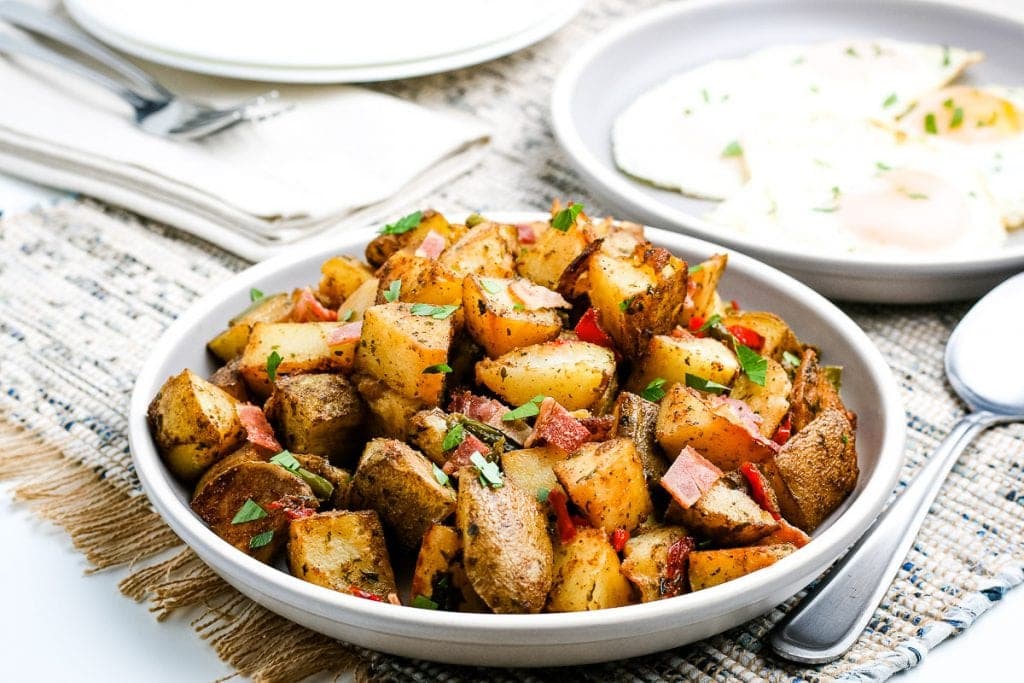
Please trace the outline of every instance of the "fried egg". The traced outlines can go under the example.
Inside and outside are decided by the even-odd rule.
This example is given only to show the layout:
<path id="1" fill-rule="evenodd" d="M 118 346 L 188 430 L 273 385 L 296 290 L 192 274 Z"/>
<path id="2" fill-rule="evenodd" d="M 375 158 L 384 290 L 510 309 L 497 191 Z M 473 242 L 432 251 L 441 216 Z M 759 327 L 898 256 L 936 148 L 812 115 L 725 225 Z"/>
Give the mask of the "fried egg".
<path id="1" fill-rule="evenodd" d="M 983 56 L 966 50 L 880 39 L 835 41 L 821 44 L 777 46 L 758 51 L 745 58 L 710 62 L 678 75 L 638 97 L 614 122 L 612 138 L 614 159 L 621 170 L 651 184 L 701 198 L 724 199 L 739 191 L 749 176 L 741 140 L 747 129 L 766 115 L 779 115 L 797 120 L 820 113 L 856 119 L 899 114 L 924 94 L 943 86 Z"/>

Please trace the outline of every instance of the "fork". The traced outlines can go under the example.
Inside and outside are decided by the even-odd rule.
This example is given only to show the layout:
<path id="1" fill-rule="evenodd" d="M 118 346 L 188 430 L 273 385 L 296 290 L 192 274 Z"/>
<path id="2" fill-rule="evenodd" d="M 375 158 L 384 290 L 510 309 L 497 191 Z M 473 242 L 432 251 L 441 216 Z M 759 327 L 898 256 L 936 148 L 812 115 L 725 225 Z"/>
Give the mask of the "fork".
<path id="1" fill-rule="evenodd" d="M 257 120 L 279 113 L 280 109 L 272 110 L 268 105 L 278 97 L 277 91 L 271 91 L 226 108 L 216 108 L 176 96 L 135 65 L 118 55 L 72 25 L 30 5 L 10 0 L 0 2 L 0 18 L 12 25 L 80 52 L 113 71 L 125 81 L 120 81 L 99 70 L 70 58 L 40 42 L 20 38 L 10 33 L 0 33 L 0 53 L 19 54 L 44 61 L 88 79 L 110 90 L 127 102 L 134 110 L 136 124 L 145 131 L 158 136 L 191 141 L 214 134 L 244 121 Z"/>

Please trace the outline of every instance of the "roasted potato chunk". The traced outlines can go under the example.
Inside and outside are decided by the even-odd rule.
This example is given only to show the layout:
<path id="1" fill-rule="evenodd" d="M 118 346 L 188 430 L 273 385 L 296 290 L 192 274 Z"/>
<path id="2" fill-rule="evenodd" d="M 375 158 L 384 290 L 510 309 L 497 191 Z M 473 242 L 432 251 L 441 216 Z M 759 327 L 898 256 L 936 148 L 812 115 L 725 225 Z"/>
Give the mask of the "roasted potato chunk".
<path id="1" fill-rule="evenodd" d="M 717 285 L 727 266 L 728 254 L 716 254 L 689 269 L 689 281 L 688 286 L 690 305 L 687 311 L 686 320 L 695 315 L 705 319 L 715 313 L 715 304 L 717 297 Z"/>
<path id="2" fill-rule="evenodd" d="M 528 310 L 514 298 L 510 288 L 517 280 L 490 278 L 472 275 L 464 278 L 462 292 L 466 323 L 469 332 L 492 359 L 518 348 L 550 341 L 558 337 L 562 329 L 562 320 L 554 308 Z"/>
<path id="3" fill-rule="evenodd" d="M 422 596 L 436 603 L 440 609 L 468 612 L 486 612 L 490 611 L 469 583 L 462 560 L 462 545 L 458 532 L 450 527 L 435 524 L 428 529 L 424 536 L 417 559 L 411 585 L 410 593 L 412 597 Z"/>
<path id="4" fill-rule="evenodd" d="M 625 438 L 618 438 L 597 444 L 586 444 L 571 458 L 555 464 L 553 468 L 556 476 L 572 500 L 583 512 L 592 525 L 609 533 L 621 526 L 630 532 L 652 515 L 653 507 L 644 476 L 643 465 L 633 442 Z"/>
<path id="5" fill-rule="evenodd" d="M 366 403 L 369 413 L 366 427 L 369 434 L 375 436 L 402 439 L 406 438 L 412 417 L 428 406 L 423 401 L 405 396 L 392 389 L 382 381 L 375 378 L 356 374 L 353 380 L 360 395 Z"/>
<path id="6" fill-rule="evenodd" d="M 631 259 L 618 258 L 599 252 L 591 257 L 588 270 L 590 301 L 597 311 L 600 325 L 614 340 L 618 349 L 627 357 L 637 357 L 645 352 L 653 335 L 669 333 L 682 319 L 687 283 L 686 263 L 661 248 L 648 246 Z"/>
<path id="7" fill-rule="evenodd" d="M 560 544 L 555 548 L 552 585 L 546 609 L 553 612 L 582 611 L 621 606 L 631 603 L 632 586 L 621 572 L 619 556 L 610 544 L 604 531 L 592 528 L 580 528 L 569 542 Z"/>
<path id="8" fill-rule="evenodd" d="M 461 277 L 473 274 L 489 277 L 507 278 L 515 275 L 515 256 L 517 245 L 517 232 L 515 226 L 496 223 L 485 222 L 471 229 L 440 256 L 438 262 Z"/>
<path id="9" fill-rule="evenodd" d="M 476 364 L 476 380 L 510 404 L 520 405 L 529 401 L 536 395 L 550 396 L 568 410 L 591 408 L 601 404 L 609 387 L 614 380 L 616 367 L 614 353 L 606 348 L 577 340 L 558 340 L 553 342 L 525 347 L 509 352 L 496 359 L 485 359 Z"/>
<path id="10" fill-rule="evenodd" d="M 656 439 L 656 426 L 659 410 L 658 405 L 635 394 L 624 391 L 619 394 L 613 411 L 614 423 L 612 436 L 623 437 L 632 440 L 643 465 L 643 471 L 649 487 L 655 486 L 668 469 L 668 463 L 659 451 Z"/>
<path id="11" fill-rule="evenodd" d="M 406 397 L 416 399 L 432 406 L 441 402 L 445 375 L 440 372 L 425 372 L 446 363 L 454 334 L 454 324 L 451 316 L 441 319 L 435 316 L 415 314 L 415 304 L 393 303 L 370 307 L 365 311 L 361 337 L 356 354 L 356 366 L 360 372 L 382 380 L 394 391 Z"/>
<path id="12" fill-rule="evenodd" d="M 638 365 L 630 384 L 634 391 L 641 391 L 655 378 L 665 379 L 668 385 L 675 383 L 686 384 L 686 375 L 692 375 L 727 386 L 731 384 L 739 372 L 739 364 L 731 350 L 719 341 L 710 337 L 655 335 L 650 341 L 645 355 Z"/>
<path id="13" fill-rule="evenodd" d="M 639 591 L 642 602 L 649 602 L 661 599 L 672 594 L 669 588 L 674 577 L 669 576 L 669 549 L 673 544 L 686 538 L 688 534 L 685 528 L 673 525 L 652 525 L 641 527 L 636 535 L 631 537 L 625 545 L 621 567 L 621 572 Z"/>
<path id="14" fill-rule="evenodd" d="M 338 306 L 338 319 L 342 322 L 352 322 L 362 320 L 365 310 L 376 304 L 376 300 L 379 283 L 378 278 L 370 278 L 362 283 L 356 290 Z"/>
<path id="15" fill-rule="evenodd" d="M 501 459 L 502 468 L 508 480 L 525 491 L 537 494 L 541 489 L 549 491 L 562 489 L 554 472 L 554 466 L 568 458 L 569 454 L 554 446 L 544 446 L 508 451 L 502 454 Z"/>
<path id="16" fill-rule="evenodd" d="M 755 546 L 740 548 L 694 551 L 689 554 L 689 579 L 692 591 L 697 591 L 727 582 L 771 565 L 796 550 L 795 546 L 787 544 L 769 546 Z"/>
<path id="17" fill-rule="evenodd" d="M 292 375 L 321 372 L 349 372 L 353 367 L 357 340 L 333 343 L 330 338 L 332 331 L 346 324 L 335 322 L 316 323 L 255 323 L 238 368 L 251 392 L 262 399 L 269 396 L 273 387 L 268 374 L 268 360 L 275 352 L 282 359 L 276 368 L 276 379 Z"/>
<path id="18" fill-rule="evenodd" d="M 731 408 L 729 403 L 715 397 L 707 397 L 696 390 L 676 383 L 661 401 L 656 430 L 658 441 L 667 454 L 678 454 L 684 446 L 690 445 L 722 470 L 736 469 L 744 462 L 761 463 L 772 457 L 775 453 L 774 444 L 744 424 Z"/>
<path id="19" fill-rule="evenodd" d="M 718 479 L 688 510 L 681 507 L 677 511 L 678 517 L 686 528 L 697 531 L 720 544 L 730 546 L 750 545 L 778 529 L 778 523 L 749 496 L 741 489 L 732 487 L 726 478 Z"/>
<path id="20" fill-rule="evenodd" d="M 292 521 L 288 531 L 288 564 L 292 574 L 306 581 L 341 592 L 353 594 L 357 589 L 374 595 L 385 601 L 397 592 L 394 575 L 380 522 L 374 511 L 339 511 L 321 513 Z"/>
<path id="21" fill-rule="evenodd" d="M 762 467 L 777 495 L 783 516 L 804 531 L 811 532 L 844 501 L 855 486 L 859 474 L 853 426 L 841 410 L 829 408 L 791 438 L 772 461 L 764 463 Z"/>
<path id="22" fill-rule="evenodd" d="M 357 435 L 364 420 L 366 410 L 363 402 L 352 383 L 342 375 L 330 374 L 308 374 L 282 378 L 276 383 L 273 392 L 265 406 L 266 415 L 285 448 L 295 452 L 316 454 L 339 463 L 358 453 L 361 445 Z"/>
<path id="23" fill-rule="evenodd" d="M 553 548 L 546 527 L 546 517 L 534 495 L 508 483 L 497 489 L 480 483 L 475 468 L 466 467 L 460 474 L 456 519 L 463 545 L 463 553 L 466 572 L 474 589 L 492 610 L 499 613 L 537 613 L 543 608 L 552 583 Z"/>
<path id="24" fill-rule="evenodd" d="M 441 235 L 449 244 L 462 233 L 454 226 L 450 225 L 443 215 L 433 210 L 429 209 L 421 212 L 420 220 L 415 228 L 399 233 L 384 231 L 368 243 L 365 251 L 366 261 L 375 268 L 379 268 L 393 254 L 403 248 L 413 251 L 421 244 L 429 232 L 433 231 Z"/>
<path id="25" fill-rule="evenodd" d="M 722 322 L 726 327 L 738 325 L 750 329 L 762 336 L 765 341 L 759 352 L 763 357 L 770 358 L 781 362 L 783 352 L 787 351 L 798 356 L 802 353 L 803 347 L 787 323 L 778 316 L 770 312 L 754 311 L 740 311 L 731 313 L 723 317 Z"/>
<path id="26" fill-rule="evenodd" d="M 220 470 L 218 476 L 207 478 L 196 491 L 191 503 L 192 510 L 208 524 L 217 535 L 238 549 L 264 562 L 269 562 L 285 544 L 289 517 L 285 510 L 289 508 L 317 508 L 317 501 L 310 487 L 298 477 L 284 468 L 272 463 L 239 458 L 233 466 Z M 248 521 L 236 521 L 245 507 L 255 511 Z"/>
<path id="27" fill-rule="evenodd" d="M 401 282 L 397 301 L 426 303 L 438 305 L 462 304 L 462 277 L 436 260 L 422 256 L 417 256 L 404 251 L 399 251 L 392 255 L 376 274 L 379 280 L 375 303 L 380 304 L 388 303 L 385 296 L 395 280 Z"/>
<path id="28" fill-rule="evenodd" d="M 225 391 L 187 370 L 168 379 L 149 405 L 147 416 L 151 432 L 158 450 L 172 472 L 180 479 L 187 482 L 195 481 L 211 464 L 237 448 L 245 441 L 246 432 L 236 410 L 238 402 Z"/>
<path id="29" fill-rule="evenodd" d="M 736 380 L 730 393 L 731 397 L 745 402 L 755 414 L 762 418 L 758 427 L 759 432 L 768 439 L 772 437 L 790 409 L 789 397 L 792 387 L 788 374 L 780 364 L 771 358 L 765 358 L 767 365 L 764 386 L 752 382 L 746 374 L 740 375 Z"/>
<path id="30" fill-rule="evenodd" d="M 408 437 L 410 444 L 416 447 L 434 463 L 442 467 L 447 460 L 447 454 L 443 446 L 444 439 L 450 429 L 448 415 L 438 408 L 416 412 L 409 422 Z"/>
<path id="31" fill-rule="evenodd" d="M 373 273 L 367 265 L 350 256 L 343 255 L 330 258 L 321 265 L 322 276 L 318 288 L 319 297 L 327 307 L 336 309 L 365 282 L 373 277 Z"/>
<path id="32" fill-rule="evenodd" d="M 314 454 L 297 453 L 293 454 L 302 468 L 326 480 L 334 488 L 328 499 L 318 495 L 321 500 L 321 509 L 347 509 L 349 506 L 352 476 L 348 470 L 333 465 L 325 458 Z"/>
<path id="33" fill-rule="evenodd" d="M 855 424 L 855 415 L 846 409 L 837 389 L 823 368 L 819 365 L 817 355 L 814 349 L 808 347 L 803 353 L 800 364 L 796 371 L 791 397 L 792 411 L 792 427 L 794 432 L 798 432 L 806 427 L 823 411 L 834 408 L 844 413 L 849 421 Z"/>
<path id="34" fill-rule="evenodd" d="M 226 364 L 213 373 L 210 378 L 209 382 L 220 388 L 237 400 L 244 403 L 249 402 L 248 392 L 242 376 L 239 370 L 239 359 L 235 358 Z"/>
<path id="35" fill-rule="evenodd" d="M 522 245 L 516 257 L 516 266 L 518 273 L 536 283 L 553 290 L 558 288 L 560 280 L 567 267 L 585 250 L 592 240 L 586 229 L 578 223 L 563 232 L 552 228 L 546 224 L 543 230 L 534 230 L 538 233 L 534 243 Z"/>
<path id="36" fill-rule="evenodd" d="M 222 361 L 226 363 L 239 356 L 244 350 L 249 338 L 251 328 L 258 322 L 282 322 L 288 320 L 292 309 L 292 298 L 284 292 L 259 298 L 241 313 L 230 321 L 228 328 L 208 343 L 207 348 Z"/>
<path id="37" fill-rule="evenodd" d="M 389 439 L 374 439 L 367 444 L 352 481 L 351 506 L 361 509 L 375 509 L 403 546 L 417 547 L 430 524 L 442 522 L 455 511 L 456 495 L 449 485 L 440 483 L 435 477 L 432 465 L 426 457 L 400 441 Z"/>

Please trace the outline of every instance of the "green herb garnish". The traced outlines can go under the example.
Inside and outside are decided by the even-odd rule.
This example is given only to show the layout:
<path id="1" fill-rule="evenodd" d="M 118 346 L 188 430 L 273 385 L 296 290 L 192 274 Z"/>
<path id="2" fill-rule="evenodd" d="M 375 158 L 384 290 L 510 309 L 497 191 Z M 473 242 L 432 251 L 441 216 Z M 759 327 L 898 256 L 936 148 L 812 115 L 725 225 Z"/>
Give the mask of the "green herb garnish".
<path id="1" fill-rule="evenodd" d="M 618 306 L 620 311 L 624 312 L 628 311 L 634 300 L 636 296 L 630 297 L 619 302 Z"/>
<path id="2" fill-rule="evenodd" d="M 392 280 L 389 285 L 388 289 L 383 293 L 384 299 L 388 302 L 395 302 L 399 298 L 401 290 L 402 282 L 401 280 Z"/>
<path id="3" fill-rule="evenodd" d="M 487 460 L 478 452 L 474 452 L 470 458 L 471 463 L 475 466 L 478 471 L 481 484 L 493 488 L 500 488 L 504 485 L 500 469 L 496 463 Z"/>
<path id="4" fill-rule="evenodd" d="M 389 235 L 400 235 L 415 229 L 421 221 L 423 216 L 422 211 L 417 211 L 404 217 L 392 224 L 389 224 L 380 230 L 380 234 Z"/>
<path id="5" fill-rule="evenodd" d="M 551 226 L 556 229 L 563 232 L 568 231 L 571 226 L 574 225 L 578 216 L 583 211 L 584 205 L 573 202 L 568 208 L 560 210 L 551 220 Z"/>
<path id="6" fill-rule="evenodd" d="M 876 162 L 875 166 L 878 170 L 883 171 L 887 171 L 892 170 L 892 167 L 882 162 Z"/>
<path id="7" fill-rule="evenodd" d="M 491 294 L 496 294 L 501 291 L 502 285 L 496 281 L 492 279 L 488 278 L 480 278 L 480 283 L 484 290 Z"/>
<path id="8" fill-rule="evenodd" d="M 268 516 L 267 511 L 249 497 L 231 520 L 231 524 L 239 524 L 261 519 Z"/>
<path id="9" fill-rule="evenodd" d="M 254 550 L 265 546 L 269 544 L 273 537 L 273 530 L 269 530 L 259 534 L 251 538 L 249 544 L 249 548 Z"/>
<path id="10" fill-rule="evenodd" d="M 287 450 L 283 450 L 271 458 L 269 462 L 276 464 L 291 472 L 295 472 L 301 467 L 301 463 Z"/>
<path id="11" fill-rule="evenodd" d="M 465 437 L 465 431 L 464 426 L 460 423 L 456 423 L 445 434 L 442 444 L 443 451 L 448 451 L 454 449 L 464 441 Z"/>
<path id="12" fill-rule="evenodd" d="M 424 303 L 414 303 L 411 308 L 411 314 L 419 316 L 430 317 L 437 320 L 442 320 L 448 318 L 460 307 L 456 305 L 436 305 Z"/>
<path id="13" fill-rule="evenodd" d="M 348 322 L 354 317 L 355 313 L 354 309 L 347 309 L 341 314 L 339 314 L 339 321 L 344 322 Z"/>
<path id="14" fill-rule="evenodd" d="M 454 370 L 446 363 L 438 363 L 427 367 L 422 370 L 421 374 L 445 374 L 450 373 Z"/>
<path id="15" fill-rule="evenodd" d="M 765 386 L 767 366 L 767 360 L 748 347 L 742 344 L 735 343 L 735 348 L 737 356 L 743 371 L 753 383 L 759 386 Z"/>
<path id="16" fill-rule="evenodd" d="M 743 152 L 742 148 L 738 141 L 734 140 L 727 144 L 721 153 L 721 157 L 734 157 L 741 156 Z"/>
<path id="17" fill-rule="evenodd" d="M 783 351 L 782 356 L 783 360 L 788 364 L 794 367 L 798 367 L 801 362 L 800 358 L 796 355 L 789 351 Z"/>
<path id="18" fill-rule="evenodd" d="M 855 57 L 859 58 L 860 55 L 857 52 L 853 46 L 848 46 L 844 53 L 848 56 Z"/>
<path id="19" fill-rule="evenodd" d="M 538 502 L 542 503 L 546 503 L 550 494 L 550 490 L 545 488 L 539 488 L 537 491 L 536 498 Z"/>
<path id="20" fill-rule="evenodd" d="M 254 302 L 258 301 L 264 297 L 264 293 L 260 290 L 256 288 L 251 288 L 249 293 L 250 297 L 250 301 L 254 303 Z"/>
<path id="21" fill-rule="evenodd" d="M 704 266 L 704 263 L 699 263 L 688 268 L 688 274 L 692 275 L 699 272 L 703 270 Z"/>
<path id="22" fill-rule="evenodd" d="M 440 468 L 436 464 L 432 463 L 432 472 L 435 479 L 441 486 L 445 486 L 449 483 L 449 478 L 447 474 Z"/>
<path id="23" fill-rule="evenodd" d="M 938 130 L 937 129 L 936 118 L 934 113 L 928 113 L 924 120 L 924 128 L 927 133 L 932 134 L 937 134 Z"/>
<path id="24" fill-rule="evenodd" d="M 943 46 L 942 66 L 947 67 L 950 65 L 951 61 L 950 54 L 950 50 L 949 46 Z"/>
<path id="25" fill-rule="evenodd" d="M 539 404 L 546 398 L 542 395 L 537 395 L 529 401 L 518 407 L 506 413 L 502 417 L 502 421 L 513 421 L 537 415 L 539 412 Z"/>
<path id="26" fill-rule="evenodd" d="M 841 439 L 844 444 L 848 444 L 849 443 L 849 439 L 848 435 L 844 433 L 844 434 L 841 435 Z"/>
<path id="27" fill-rule="evenodd" d="M 709 318 L 698 328 L 697 332 L 701 333 L 705 333 L 713 327 L 721 323 L 722 317 L 718 314 L 714 314 Z"/>
<path id="28" fill-rule="evenodd" d="M 418 594 L 413 599 L 410 604 L 412 607 L 424 609 L 437 610 L 440 604 L 421 594 Z"/>
<path id="29" fill-rule="evenodd" d="M 960 107 L 956 107 L 953 113 L 951 120 L 949 124 L 949 129 L 953 129 L 957 128 L 961 126 L 964 118 L 964 110 Z"/>
<path id="30" fill-rule="evenodd" d="M 269 381 L 272 383 L 276 381 L 277 371 L 280 364 L 283 360 L 283 357 L 274 349 L 268 356 L 266 362 L 266 368 Z"/>
<path id="31" fill-rule="evenodd" d="M 666 383 L 666 379 L 658 377 L 650 381 L 640 395 L 646 400 L 657 403 L 667 394 L 663 387 Z"/>
<path id="32" fill-rule="evenodd" d="M 922 193 L 912 192 L 905 192 L 907 197 L 913 200 L 923 200 L 928 199 L 928 195 Z"/>
<path id="33" fill-rule="evenodd" d="M 465 224 L 467 228 L 472 228 L 482 223 L 487 222 L 486 218 L 480 214 L 476 212 L 474 212 L 467 217 L 464 224 Z"/>
<path id="34" fill-rule="evenodd" d="M 513 310 L 518 312 L 526 310 L 525 309 L 525 305 L 521 303 L 514 303 L 513 306 Z"/>
<path id="35" fill-rule="evenodd" d="M 883 107 L 889 107 L 893 105 L 898 101 L 898 97 L 896 93 L 892 93 L 885 99 L 883 103 Z"/>
<path id="36" fill-rule="evenodd" d="M 686 373 L 685 378 L 686 386 L 709 393 L 718 395 L 726 391 L 728 391 L 729 387 L 693 374 Z"/>

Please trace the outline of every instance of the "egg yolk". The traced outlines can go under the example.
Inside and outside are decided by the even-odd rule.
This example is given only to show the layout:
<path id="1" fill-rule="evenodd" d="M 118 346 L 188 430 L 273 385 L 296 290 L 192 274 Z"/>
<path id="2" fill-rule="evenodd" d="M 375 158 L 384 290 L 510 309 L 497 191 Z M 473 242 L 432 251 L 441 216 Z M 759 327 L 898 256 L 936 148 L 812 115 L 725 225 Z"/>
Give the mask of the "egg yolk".
<path id="1" fill-rule="evenodd" d="M 863 242 L 918 251 L 929 251 L 947 247 L 957 241 L 970 227 L 970 207 L 964 194 L 942 178 L 923 171 L 898 169 L 883 174 L 871 185 L 839 198 L 836 216 L 842 228 Z"/>
<path id="2" fill-rule="evenodd" d="M 1018 135 L 1023 127 L 1020 113 L 1010 101 L 985 91 L 968 86 L 951 86 L 936 91 L 922 98 L 902 119 L 900 128 L 913 135 L 934 135 L 964 143 L 996 141 Z"/>

